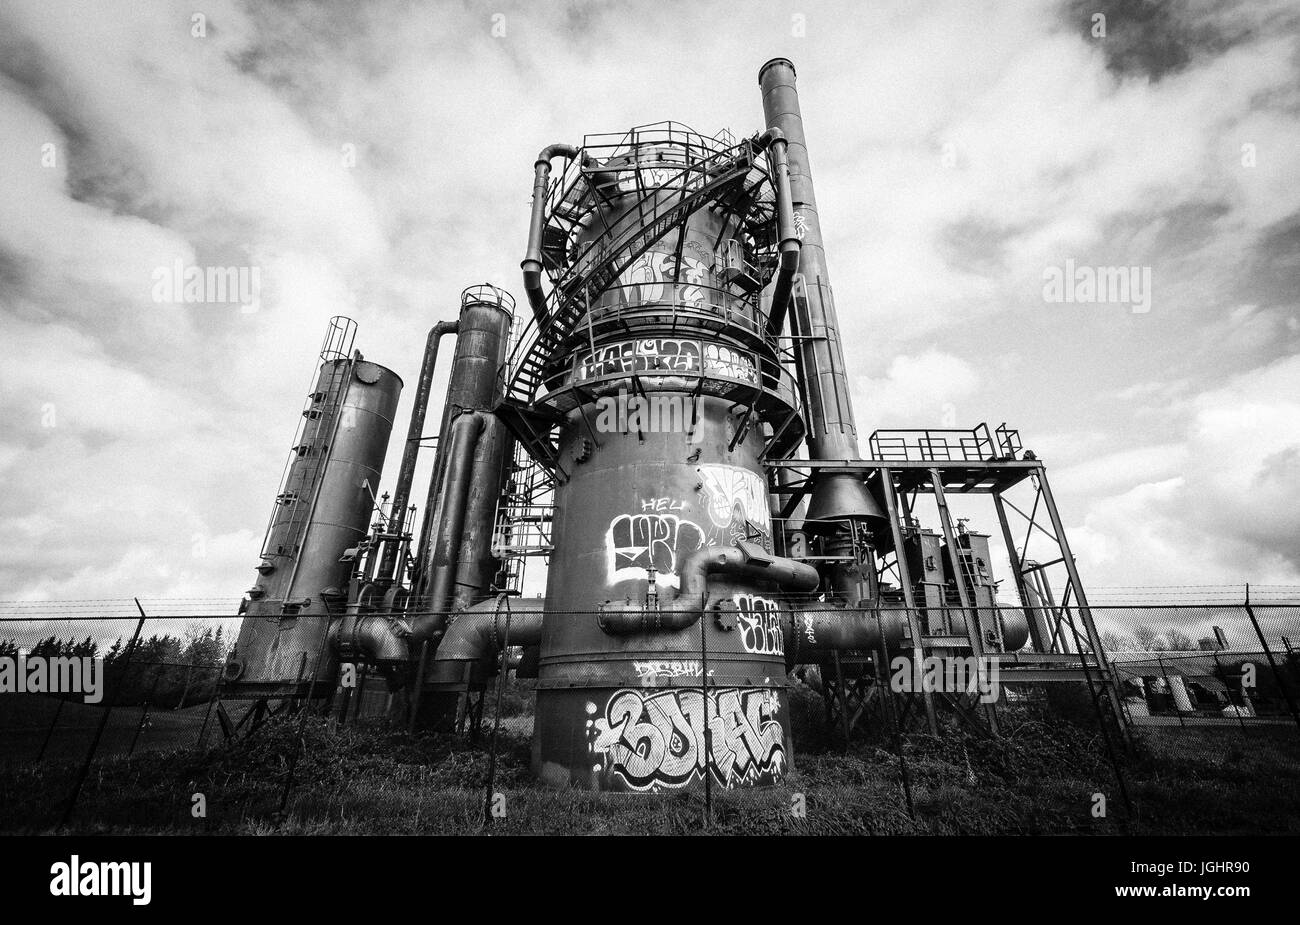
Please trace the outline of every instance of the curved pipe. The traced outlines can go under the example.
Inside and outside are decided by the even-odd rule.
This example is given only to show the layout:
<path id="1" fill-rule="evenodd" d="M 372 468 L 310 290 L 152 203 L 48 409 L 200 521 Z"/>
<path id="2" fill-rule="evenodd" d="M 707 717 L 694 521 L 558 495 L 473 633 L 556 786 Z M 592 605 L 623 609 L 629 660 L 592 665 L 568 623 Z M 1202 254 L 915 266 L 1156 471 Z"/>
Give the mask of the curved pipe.
<path id="1" fill-rule="evenodd" d="M 412 644 L 417 652 L 421 643 L 436 636 L 446 625 L 446 614 L 457 567 L 458 552 L 462 536 L 476 445 L 485 425 L 484 413 L 466 410 L 449 427 L 449 453 L 442 497 L 438 506 L 439 518 L 431 564 L 430 591 L 424 612 L 415 617 L 412 624 Z"/>
<path id="2" fill-rule="evenodd" d="M 530 306 L 537 320 L 541 321 L 545 313 L 545 298 L 542 288 L 542 241 L 547 190 L 551 169 L 551 160 L 558 155 L 572 159 L 578 156 L 578 148 L 568 144 L 556 143 L 541 150 L 534 166 L 534 176 L 533 195 L 526 256 L 520 265 L 523 272 L 524 286 Z"/>
<path id="3" fill-rule="evenodd" d="M 428 333 L 413 407 L 400 469 L 394 492 L 390 517 L 390 532 L 401 535 L 404 523 L 425 423 L 440 341 L 444 335 L 457 333 L 459 321 L 440 321 L 435 324 Z M 395 579 L 400 576 L 392 574 L 399 567 L 396 544 L 390 544 L 386 551 L 379 575 Z"/>
<path id="4" fill-rule="evenodd" d="M 780 128 L 770 127 L 759 139 L 761 146 L 767 147 L 774 174 L 773 181 L 775 190 L 777 229 L 779 240 L 779 262 L 767 324 L 767 334 L 777 337 L 783 328 L 796 272 L 798 268 L 802 241 L 796 233 L 790 179 L 787 139 Z"/>
<path id="5" fill-rule="evenodd" d="M 803 562 L 771 555 L 754 543 L 742 543 L 735 546 L 707 547 L 688 554 L 678 570 L 680 585 L 676 598 L 657 609 L 626 601 L 605 603 L 598 618 L 599 626 L 610 635 L 627 635 L 644 632 L 681 630 L 692 625 L 702 616 L 706 601 L 708 578 L 711 573 L 773 582 L 786 591 L 810 591 L 818 588 L 820 577 L 815 568 Z"/>
<path id="6" fill-rule="evenodd" d="M 367 616 L 347 615 L 331 629 L 329 639 L 330 648 L 337 657 L 345 658 L 349 652 L 355 652 L 372 661 L 406 661 L 408 657 L 407 645 L 401 637 L 402 629 L 401 625 L 384 617 L 372 615 Z"/>
<path id="7" fill-rule="evenodd" d="M 468 680 L 474 666 L 487 659 L 504 644 L 507 613 L 499 599 L 491 599 L 472 606 L 459 614 L 437 648 L 428 679 L 434 683 L 454 683 Z M 528 646 L 540 644 L 545 600 L 540 598 L 508 598 L 510 645 Z"/>

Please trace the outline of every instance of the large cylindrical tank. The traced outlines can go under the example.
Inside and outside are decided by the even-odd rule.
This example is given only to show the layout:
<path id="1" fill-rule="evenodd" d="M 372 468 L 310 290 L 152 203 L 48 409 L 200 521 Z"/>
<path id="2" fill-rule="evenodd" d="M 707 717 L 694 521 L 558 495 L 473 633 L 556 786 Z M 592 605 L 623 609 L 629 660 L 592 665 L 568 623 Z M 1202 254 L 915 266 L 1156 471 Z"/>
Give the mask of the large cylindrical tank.
<path id="1" fill-rule="evenodd" d="M 250 593 L 228 680 L 247 688 L 274 688 L 310 679 L 323 655 L 320 677 L 330 676 L 328 647 L 322 645 L 329 627 L 328 615 L 346 589 L 353 563 L 342 558 L 366 536 L 403 381 L 392 371 L 357 356 L 327 359 L 303 413 L 306 420 L 276 504 L 259 568 L 259 577 Z"/>
<path id="2" fill-rule="evenodd" d="M 783 641 L 776 613 L 781 591 L 770 582 L 739 574 L 711 574 L 700 618 L 686 626 L 615 635 L 602 628 L 599 612 L 606 606 L 653 610 L 674 601 L 684 560 L 698 550 L 746 543 L 769 554 L 773 546 L 769 491 L 760 460 L 773 425 L 794 413 L 794 389 L 762 331 L 757 298 L 723 281 L 714 244 L 739 232 L 715 211 L 702 207 L 636 259 L 598 296 L 549 366 L 546 392 L 537 403 L 564 415 L 559 437 L 559 461 L 533 742 L 535 771 L 549 784 L 602 790 L 645 791 L 692 786 L 708 772 L 721 787 L 773 784 L 788 772 L 791 752 Z M 605 214 L 594 217 L 576 250 L 617 225 L 659 175 L 670 187 L 679 162 L 669 144 L 649 147 L 600 174 Z M 668 190 L 650 198 L 672 199 Z"/>

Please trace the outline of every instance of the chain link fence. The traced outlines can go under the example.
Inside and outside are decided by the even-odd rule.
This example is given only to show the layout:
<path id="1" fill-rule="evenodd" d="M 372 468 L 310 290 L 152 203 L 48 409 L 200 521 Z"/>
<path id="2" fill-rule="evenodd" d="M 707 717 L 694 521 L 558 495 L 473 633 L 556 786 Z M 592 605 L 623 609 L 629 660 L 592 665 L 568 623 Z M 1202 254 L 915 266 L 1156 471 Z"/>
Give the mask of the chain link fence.
<path id="1" fill-rule="evenodd" d="M 1018 682 L 1011 667 L 996 707 L 999 734 L 1008 742 L 981 759 L 978 747 L 960 745 L 961 765 L 943 739 L 925 735 L 919 697 L 898 694 L 875 682 L 885 669 L 870 656 L 845 660 L 845 677 L 835 680 L 829 662 L 796 671 L 790 683 L 796 747 L 805 752 L 795 765 L 820 769 L 839 750 L 873 748 L 896 766 L 908 816 L 925 803 L 926 781 L 953 770 L 982 781 L 986 773 L 970 762 L 1026 752 L 1015 760 L 1031 763 L 1040 739 L 1053 749 L 1077 752 L 1093 776 L 1116 778 L 1128 804 L 1123 776 L 1171 769 L 1194 776 L 1207 768 L 1230 771 L 1245 762 L 1262 776 L 1272 767 L 1292 778 L 1300 774 L 1300 606 L 1266 598 L 1256 603 L 1097 605 L 1090 608 L 1117 697 L 1103 695 L 1102 679 Z M 144 798 L 117 767 L 175 756 L 208 778 L 208 796 L 224 787 L 253 787 L 245 770 L 238 779 L 216 773 L 228 758 L 206 749 L 256 738 L 264 733 L 247 734 L 263 717 L 228 684 L 224 671 L 239 629 L 239 617 L 216 616 L 209 605 L 144 607 L 132 616 L 120 602 L 89 602 L 75 606 L 34 604 L 0 609 L 0 660 L 41 659 L 73 665 L 96 662 L 100 680 L 72 693 L 0 688 L 0 765 L 10 777 L 4 787 L 45 773 L 47 786 L 75 796 L 90 770 L 98 767 L 98 787 L 115 780 L 125 802 Z M 294 711 L 287 705 L 270 735 L 259 799 L 270 805 L 287 806 L 300 759 L 314 767 L 328 760 L 329 739 L 317 730 L 324 711 Z M 333 727 L 394 712 L 393 693 L 383 672 L 361 665 L 353 689 L 334 691 Z M 511 680 L 505 690 L 503 729 L 517 750 L 532 733 L 530 683 Z M 1060 668 L 1080 667 L 1068 657 L 1090 652 L 1076 605 L 1056 608 L 1046 618 L 1068 628 L 1056 634 Z M 475 706 L 466 698 L 462 709 L 490 722 L 497 716 L 493 683 Z M 962 727 L 949 708 L 945 735 L 980 720 L 981 709 L 972 705 Z M 1082 731 L 1079 736 L 1042 735 L 1059 724 Z M 848 741 L 841 741 L 847 718 L 864 717 Z M 391 727 L 399 740 L 406 732 L 401 719 Z"/>

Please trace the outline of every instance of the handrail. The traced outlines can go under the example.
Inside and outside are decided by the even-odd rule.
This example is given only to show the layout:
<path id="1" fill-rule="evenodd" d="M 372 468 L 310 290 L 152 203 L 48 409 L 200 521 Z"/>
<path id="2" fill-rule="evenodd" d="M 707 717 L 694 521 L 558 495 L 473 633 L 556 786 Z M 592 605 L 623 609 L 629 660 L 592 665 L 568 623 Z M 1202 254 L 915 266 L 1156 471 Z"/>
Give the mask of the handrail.
<path id="1" fill-rule="evenodd" d="M 636 201 L 637 211 L 629 206 L 605 233 L 592 239 L 580 253 L 572 258 L 568 272 L 556 280 L 544 306 L 523 330 L 503 370 L 503 387 L 508 394 L 538 385 L 536 381 L 520 383 L 520 373 L 529 360 L 546 347 L 552 347 L 569 332 L 564 328 L 578 317 L 577 296 L 581 290 L 584 305 L 593 292 L 600 293 L 629 265 L 672 230 L 699 198 L 741 175 L 740 166 L 746 174 L 753 166 L 751 142 L 746 142 L 715 153 L 702 161 L 685 163 L 672 176 L 671 180 L 684 179 L 681 187 L 673 187 L 670 181 L 647 190 Z M 665 188 L 678 193 L 666 204 L 656 201 Z M 644 203 L 656 199 L 649 222 L 644 219 Z M 550 196 L 567 196 L 557 185 Z M 558 307 L 567 303 L 569 310 L 561 312 Z M 593 260 L 586 262 L 594 250 L 598 256 Z M 639 248 L 632 246 L 642 237 Z"/>

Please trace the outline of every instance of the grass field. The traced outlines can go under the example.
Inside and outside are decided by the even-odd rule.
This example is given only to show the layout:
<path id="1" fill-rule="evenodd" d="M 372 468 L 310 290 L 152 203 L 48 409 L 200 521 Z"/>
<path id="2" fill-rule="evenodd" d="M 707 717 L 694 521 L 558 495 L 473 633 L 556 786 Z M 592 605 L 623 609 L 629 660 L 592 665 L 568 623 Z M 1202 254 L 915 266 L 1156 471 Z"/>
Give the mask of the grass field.
<path id="1" fill-rule="evenodd" d="M 492 821 L 493 833 L 622 834 L 957 834 L 1134 833 L 1155 834 L 1300 833 L 1300 738 L 1294 730 L 1145 730 L 1123 764 L 1136 815 L 1129 817 L 1094 729 L 1027 722 L 997 741 L 955 731 L 943 737 L 909 736 L 904 747 L 914 806 L 908 813 L 897 754 L 882 745 L 857 744 L 847 753 L 823 747 L 818 729 L 804 729 L 793 772 L 779 788 L 715 793 L 710 821 L 700 792 L 635 796 L 552 790 L 535 782 L 528 768 L 531 716 L 516 716 L 502 722 L 495 791 L 503 794 L 505 815 Z M 332 730 L 324 721 L 310 720 L 300 741 L 296 721 L 272 722 L 250 737 L 207 751 L 147 751 L 98 763 L 86 784 L 71 827 L 81 832 L 265 833 L 473 833 L 483 831 L 487 745 L 451 736 L 407 737 L 377 725 Z M 76 764 L 48 761 L 39 767 L 12 765 L 0 771 L 0 832 L 51 832 L 73 777 Z M 302 745 L 286 809 L 279 813 L 291 756 Z M 206 797 L 206 818 L 195 818 L 190 812 L 196 792 Z M 1105 818 L 1092 815 L 1096 792 L 1108 799 Z"/>

